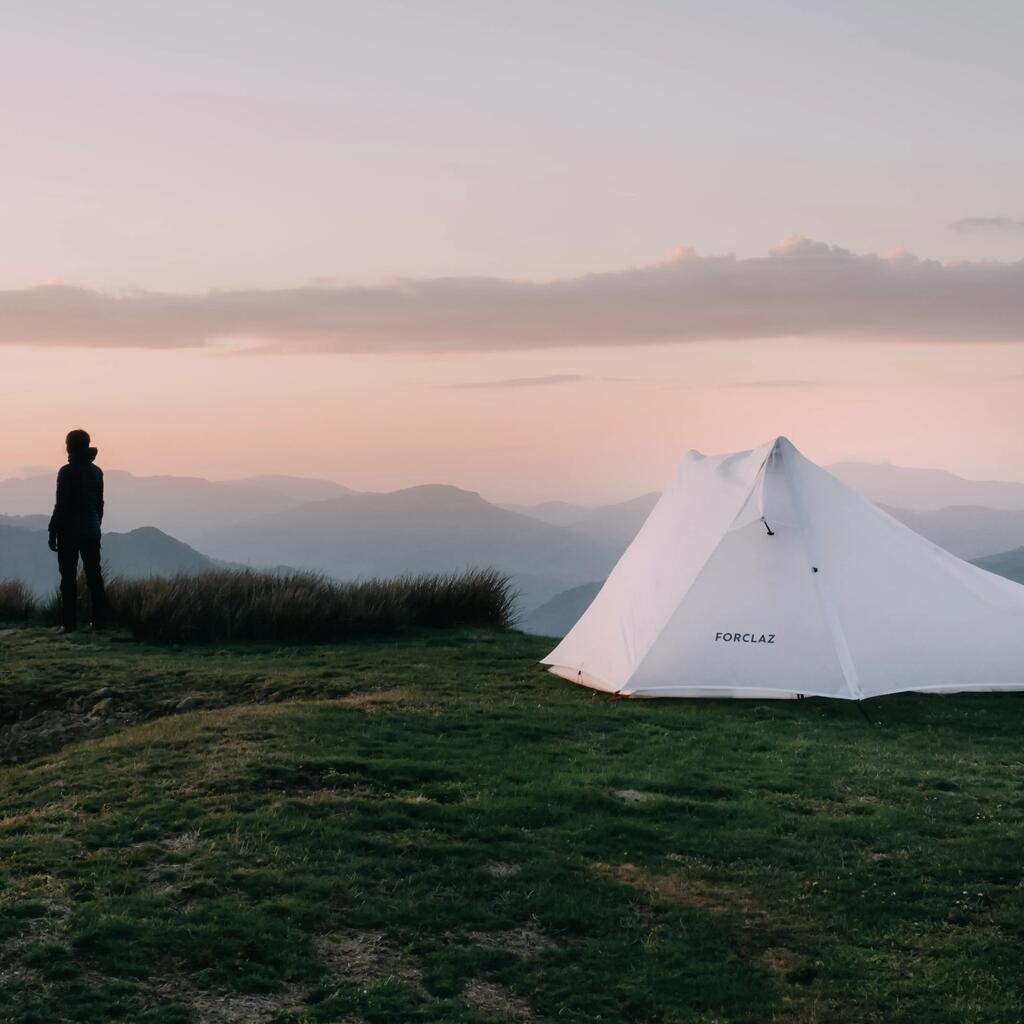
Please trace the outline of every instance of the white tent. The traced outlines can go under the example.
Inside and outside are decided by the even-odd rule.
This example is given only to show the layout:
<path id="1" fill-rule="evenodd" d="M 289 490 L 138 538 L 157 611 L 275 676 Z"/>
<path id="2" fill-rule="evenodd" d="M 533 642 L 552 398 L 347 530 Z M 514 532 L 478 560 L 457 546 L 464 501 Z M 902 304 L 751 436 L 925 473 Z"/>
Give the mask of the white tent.
<path id="1" fill-rule="evenodd" d="M 956 691 L 1024 688 L 1024 587 L 968 564 L 911 531 L 800 454 L 787 439 L 781 438 L 757 450 L 709 457 L 692 450 L 588 610 L 544 662 L 560 676 L 597 689 L 633 697 L 734 697 L 787 698 L 810 695 L 858 699 L 901 691 Z"/>

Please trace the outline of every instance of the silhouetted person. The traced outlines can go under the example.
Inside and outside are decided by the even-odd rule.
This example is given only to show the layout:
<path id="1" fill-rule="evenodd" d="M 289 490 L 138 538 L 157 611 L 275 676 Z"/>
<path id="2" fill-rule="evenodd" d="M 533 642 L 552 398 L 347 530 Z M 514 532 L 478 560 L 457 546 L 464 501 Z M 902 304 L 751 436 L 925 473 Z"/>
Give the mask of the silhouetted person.
<path id="1" fill-rule="evenodd" d="M 102 471 L 94 462 L 98 450 L 90 445 L 90 436 L 85 430 L 73 430 L 66 437 L 68 463 L 58 471 L 55 506 L 49 525 L 49 547 L 57 552 L 61 583 L 62 624 L 60 632 L 69 633 L 77 629 L 77 580 L 79 557 L 82 562 L 91 599 L 93 628 L 101 628 L 105 625 L 106 599 L 100 563 L 101 529 L 104 505 Z"/>

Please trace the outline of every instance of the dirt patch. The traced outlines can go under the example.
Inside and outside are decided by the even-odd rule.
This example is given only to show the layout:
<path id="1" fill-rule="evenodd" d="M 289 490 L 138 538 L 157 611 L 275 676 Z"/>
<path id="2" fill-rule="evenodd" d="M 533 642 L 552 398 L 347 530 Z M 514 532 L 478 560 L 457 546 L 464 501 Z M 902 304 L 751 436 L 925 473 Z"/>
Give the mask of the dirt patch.
<path id="1" fill-rule="evenodd" d="M 48 875 L 37 875 L 25 880 L 34 883 L 31 888 L 19 894 L 21 898 L 41 901 L 46 911 L 26 922 L 16 934 L 0 943 L 0 986 L 17 983 L 36 986 L 44 984 L 41 975 L 35 970 L 19 963 L 21 949 L 30 943 L 59 942 L 65 935 L 70 909 L 64 901 L 63 891 L 56 879 Z"/>
<path id="2" fill-rule="evenodd" d="M 152 848 L 167 852 L 177 853 L 193 851 L 203 844 L 198 830 L 190 830 L 182 833 L 177 833 L 158 839 L 143 840 L 129 844 L 130 849 L 143 849 Z"/>
<path id="3" fill-rule="evenodd" d="M 70 817 L 80 817 L 81 815 L 77 808 L 77 801 L 73 798 L 68 800 L 31 808 L 21 813 L 4 816 L 0 816 L 0 826 L 20 825 L 34 819 L 46 819 L 52 816 Z"/>
<path id="4" fill-rule="evenodd" d="M 139 1008 L 146 1009 L 158 1004 L 178 1002 L 188 1006 L 199 1024 L 268 1024 L 283 1012 L 301 1005 L 304 1000 L 304 990 L 299 986 L 288 986 L 281 992 L 258 995 L 210 991 L 197 988 L 186 974 L 175 974 L 156 983 L 144 986 Z"/>
<path id="5" fill-rule="evenodd" d="M 462 1000 L 473 1008 L 506 1020 L 526 1023 L 540 1020 L 534 1014 L 529 1004 L 506 988 L 498 984 L 477 979 L 473 979 L 465 985 L 461 995 Z"/>
<path id="6" fill-rule="evenodd" d="M 469 932 L 467 938 L 472 944 L 482 948 L 506 951 L 525 958 L 552 949 L 559 948 L 559 943 L 535 925 L 529 925 L 522 927 L 498 932 Z"/>
<path id="7" fill-rule="evenodd" d="M 384 705 L 396 704 L 413 698 L 409 691 L 399 688 L 393 689 L 358 691 L 336 699 L 334 703 L 349 707 L 372 709 Z"/>
<path id="8" fill-rule="evenodd" d="M 646 870 L 629 863 L 614 865 L 598 862 L 590 865 L 595 872 L 618 882 L 635 887 L 658 899 L 682 904 L 715 913 L 730 913 L 740 915 L 748 919 L 766 916 L 766 911 L 749 892 L 739 886 L 728 883 L 713 883 L 690 875 L 683 871 L 659 873 Z"/>
<path id="9" fill-rule="evenodd" d="M 790 984 L 805 985 L 812 983 L 819 973 L 820 965 L 807 957 L 785 947 L 771 947 L 764 950 L 757 958 L 758 963 Z"/>
<path id="10" fill-rule="evenodd" d="M 502 862 L 491 862 L 486 865 L 486 869 L 491 876 L 497 878 L 509 878 L 518 874 L 521 870 L 521 865 Z"/>
<path id="11" fill-rule="evenodd" d="M 830 1003 L 816 997 L 806 1002 L 796 1002 L 792 1000 L 783 1000 L 783 1007 L 769 1017 L 758 1017 L 750 1020 L 748 1024 L 844 1024 L 849 1019 L 841 1009 Z"/>
<path id="12" fill-rule="evenodd" d="M 659 798 L 659 794 L 629 788 L 612 790 L 612 795 L 626 803 L 633 804 L 645 803 Z"/>
<path id="13" fill-rule="evenodd" d="M 774 973 L 784 975 L 798 966 L 802 962 L 802 958 L 797 953 L 784 947 L 772 947 L 763 951 L 758 958 L 759 963 Z"/>
<path id="14" fill-rule="evenodd" d="M 402 981 L 422 993 L 422 974 L 418 963 L 392 943 L 382 932 L 350 931 L 322 936 L 317 941 L 317 949 L 331 975 L 364 980 L 392 978 Z"/>
<path id="15" fill-rule="evenodd" d="M 198 830 L 190 830 L 164 839 L 160 841 L 160 845 L 165 849 L 172 852 L 181 852 L 195 850 L 200 844 L 200 834 Z"/>
<path id="16" fill-rule="evenodd" d="M 409 795 L 384 792 L 368 786 L 358 786 L 346 789 L 319 788 L 300 793 L 289 794 L 277 802 L 291 805 L 304 804 L 341 803 L 358 800 L 379 802 L 388 801 L 412 805 L 423 805 L 437 802 L 421 793 Z"/>
<path id="17" fill-rule="evenodd" d="M 5 964 L 0 953 L 0 988 L 10 984 L 20 983 L 26 986 L 33 987 L 42 986 L 44 982 L 41 975 L 34 969 L 14 964 Z"/>

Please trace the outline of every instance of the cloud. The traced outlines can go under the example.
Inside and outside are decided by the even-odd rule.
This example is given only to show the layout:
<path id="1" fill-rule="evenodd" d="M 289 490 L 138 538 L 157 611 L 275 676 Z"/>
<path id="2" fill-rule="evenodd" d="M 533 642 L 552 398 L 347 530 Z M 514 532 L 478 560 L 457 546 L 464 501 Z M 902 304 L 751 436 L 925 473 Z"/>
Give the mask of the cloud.
<path id="1" fill-rule="evenodd" d="M 638 378 L 597 376 L 574 374 L 555 374 L 538 377 L 509 378 L 481 381 L 459 382 L 436 386 L 446 390 L 476 389 L 509 389 L 594 382 L 608 382 L 623 383 L 636 382 Z"/>
<path id="2" fill-rule="evenodd" d="M 723 388 L 749 389 L 794 388 L 817 388 L 833 386 L 834 382 L 825 380 L 805 379 L 797 379 L 769 379 L 727 383 L 719 386 Z"/>
<path id="3" fill-rule="evenodd" d="M 148 348 L 217 347 L 233 352 L 240 342 L 280 350 L 326 352 L 490 351 L 571 346 L 605 346 L 793 336 L 928 340 L 1024 340 L 1024 261 L 943 264 L 896 251 L 889 256 L 855 254 L 839 247 L 796 237 L 786 240 L 764 257 L 702 256 L 683 248 L 660 264 L 541 283 L 472 277 L 411 279 L 369 287 L 347 285 L 180 294 L 145 292 L 104 293 L 60 284 L 0 292 L 0 343 Z"/>
<path id="4" fill-rule="evenodd" d="M 985 217 L 965 217 L 948 225 L 949 229 L 958 233 L 966 234 L 977 232 L 995 232 L 1024 233 L 1024 219 L 1016 219 L 1005 216 L 989 216 Z"/>
<path id="5" fill-rule="evenodd" d="M 439 385 L 443 389 L 507 389 L 579 383 L 593 379 L 583 375 L 571 374 L 557 374 L 545 376 L 524 378 L 512 378 L 470 382 L 463 382 Z"/>

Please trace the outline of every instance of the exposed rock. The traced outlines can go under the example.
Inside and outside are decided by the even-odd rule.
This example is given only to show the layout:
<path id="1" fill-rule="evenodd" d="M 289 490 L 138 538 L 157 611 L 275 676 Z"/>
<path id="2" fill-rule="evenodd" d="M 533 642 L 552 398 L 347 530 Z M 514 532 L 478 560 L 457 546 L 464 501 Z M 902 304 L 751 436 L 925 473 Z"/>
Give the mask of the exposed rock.
<path id="1" fill-rule="evenodd" d="M 139 710 L 132 708 L 115 709 L 112 698 L 105 698 L 95 704 L 87 714 L 76 702 L 63 709 L 52 708 L 0 727 L 0 763 L 14 763 L 51 751 L 82 738 L 95 736 L 109 730 L 138 722 L 140 715 Z"/>

